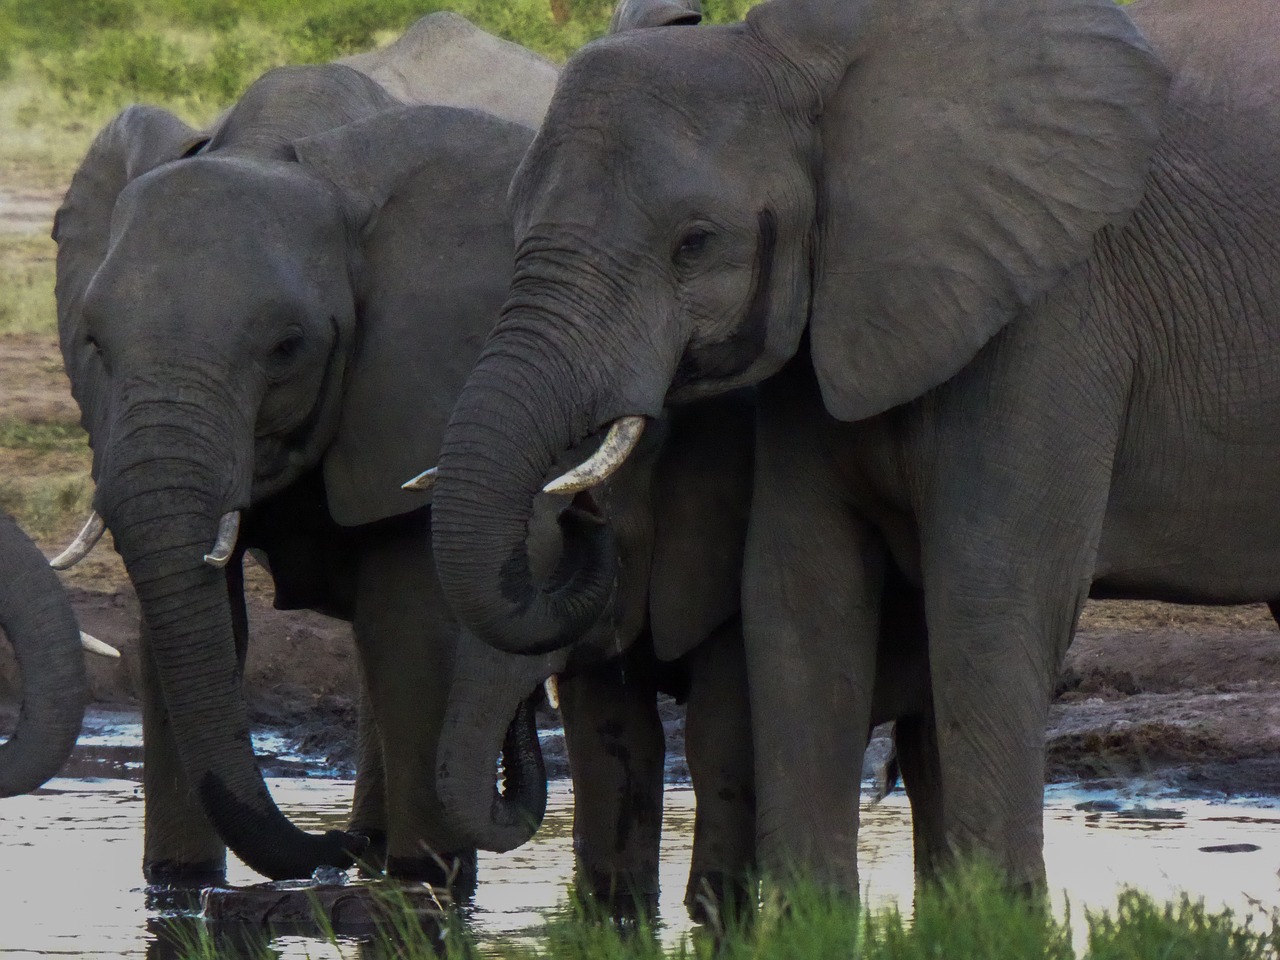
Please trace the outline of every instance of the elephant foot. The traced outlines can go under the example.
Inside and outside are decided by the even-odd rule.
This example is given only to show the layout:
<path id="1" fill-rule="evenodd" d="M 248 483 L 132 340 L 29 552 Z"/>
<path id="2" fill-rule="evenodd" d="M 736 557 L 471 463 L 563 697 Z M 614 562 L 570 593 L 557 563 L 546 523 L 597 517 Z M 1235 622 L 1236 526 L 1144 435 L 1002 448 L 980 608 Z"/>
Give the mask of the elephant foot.
<path id="1" fill-rule="evenodd" d="M 737 924 L 750 917 L 758 901 L 758 891 L 755 883 L 739 875 L 718 871 L 694 871 L 690 876 L 684 901 L 690 917 L 695 922 L 721 930 L 732 924 Z"/>
<path id="2" fill-rule="evenodd" d="M 364 829 L 353 827 L 348 829 L 349 834 L 364 841 L 365 847 L 357 861 L 357 868 L 362 877 L 375 878 L 385 874 L 387 866 L 387 836 L 385 830 L 377 829 Z"/>
<path id="3" fill-rule="evenodd" d="M 656 877 L 639 878 L 610 871 L 595 871 L 585 870 L 580 867 L 575 880 L 575 895 L 588 912 L 623 923 L 657 915 L 658 893 Z"/>
<path id="4" fill-rule="evenodd" d="M 168 860 L 144 861 L 143 867 L 144 877 L 149 885 L 176 888 L 197 888 L 219 884 L 225 881 L 226 872 L 224 859 L 219 859 L 196 863 L 191 863 Z"/>
<path id="5" fill-rule="evenodd" d="M 461 902 L 473 899 L 477 885 L 477 859 L 476 850 L 419 857 L 387 856 L 385 860 L 386 876 L 400 880 L 427 883 L 434 887 L 447 888 L 455 901 Z"/>

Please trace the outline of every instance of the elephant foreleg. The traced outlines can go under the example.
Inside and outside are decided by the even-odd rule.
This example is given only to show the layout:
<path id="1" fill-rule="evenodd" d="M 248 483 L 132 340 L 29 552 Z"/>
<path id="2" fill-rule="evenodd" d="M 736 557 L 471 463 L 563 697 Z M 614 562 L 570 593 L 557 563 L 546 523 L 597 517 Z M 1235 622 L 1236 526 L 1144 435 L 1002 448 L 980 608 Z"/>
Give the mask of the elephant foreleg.
<path id="1" fill-rule="evenodd" d="M 652 914 L 657 902 L 665 743 L 656 705 L 656 687 L 649 652 L 638 652 L 647 644 L 637 643 L 626 655 L 592 668 L 561 675 L 559 691 L 575 799 L 574 840 L 578 895 L 596 900 L 617 915 L 626 915 L 640 909 Z"/>
<path id="2" fill-rule="evenodd" d="M 899 767 L 912 812 L 914 864 L 917 884 L 935 879 L 949 860 L 943 815 L 941 771 L 939 764 L 937 736 L 933 712 L 931 706 L 924 712 L 896 720 L 894 733 Z"/>
<path id="3" fill-rule="evenodd" d="M 753 500 L 746 547 L 742 596 L 744 631 L 751 699 L 758 809 L 757 852 L 765 876 L 785 881 L 797 875 L 856 897 L 858 892 L 857 851 L 861 773 L 872 711 L 885 558 L 884 545 L 874 530 L 851 510 L 823 449 L 824 438 L 806 417 L 821 401 L 782 381 L 762 403 Z"/>
<path id="4" fill-rule="evenodd" d="M 697 801 L 691 871 L 684 902 L 694 920 L 704 921 L 712 911 L 754 903 L 751 886 L 755 865 L 755 790 L 751 733 L 751 717 L 740 619 L 736 618 L 716 631 L 688 655 L 689 685 L 685 734 L 686 753 Z"/>
<path id="5" fill-rule="evenodd" d="M 144 852 L 143 874 L 150 884 L 204 884 L 221 882 L 225 878 L 227 849 L 203 811 L 182 770 L 178 749 L 152 655 L 149 629 L 144 621 L 140 626 L 140 657 L 143 710 Z M 248 641 L 248 627 L 243 588 L 243 554 L 235 556 L 226 569 L 228 592 L 239 672 L 243 674 Z"/>
<path id="6" fill-rule="evenodd" d="M 429 549 L 430 533 L 425 523 L 375 533 L 361 546 L 354 628 L 365 688 L 380 736 L 387 836 L 386 871 L 393 876 L 450 886 L 455 896 L 467 897 L 475 890 L 476 850 L 448 833 L 435 784 L 435 761 L 457 639 L 457 627 L 439 590 Z"/>
<path id="7" fill-rule="evenodd" d="M 366 687 L 362 679 L 358 717 L 356 778 L 352 809 L 347 832 L 368 839 L 368 846 L 360 859 L 362 870 L 380 872 L 385 869 L 387 837 L 385 775 L 380 734 Z"/>

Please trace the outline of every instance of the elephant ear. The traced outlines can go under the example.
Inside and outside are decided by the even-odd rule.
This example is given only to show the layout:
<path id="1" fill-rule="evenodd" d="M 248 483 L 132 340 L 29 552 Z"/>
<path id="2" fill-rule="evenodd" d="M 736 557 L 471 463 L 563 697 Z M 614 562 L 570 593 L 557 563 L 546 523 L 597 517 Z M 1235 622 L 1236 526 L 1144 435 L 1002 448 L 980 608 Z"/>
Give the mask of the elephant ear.
<path id="1" fill-rule="evenodd" d="M 85 294 L 108 250 L 112 214 L 119 194 L 129 182 L 159 166 L 192 153 L 204 144 L 207 139 L 169 112 L 156 107 L 137 105 L 125 109 L 101 130 L 80 165 L 55 216 L 52 235 L 58 246 L 55 289 L 61 349 L 75 399 L 79 404 L 92 443 L 102 443 L 101 423 L 87 420 L 91 413 L 97 422 L 106 416 L 105 397 L 99 396 L 104 386 L 105 372 L 89 337 L 83 306 Z"/>
<path id="2" fill-rule="evenodd" d="M 300 162 L 334 185 L 359 229 L 356 350 L 347 368 L 339 427 L 323 463 L 330 513 L 342 525 L 364 524 L 426 506 L 431 495 L 401 490 L 402 483 L 436 463 L 443 431 L 452 407 L 508 292 L 514 261 L 512 229 L 506 207 L 507 186 L 533 135 L 533 130 L 475 111 L 436 106 L 414 106 L 369 118 L 294 144 Z"/>
<path id="3" fill-rule="evenodd" d="M 754 399 L 750 392 L 739 392 L 673 409 L 669 429 L 655 470 L 652 493 L 655 536 L 650 578 L 650 629 L 657 657 L 664 661 L 679 659 L 739 611 L 742 568 L 753 475 Z"/>
<path id="4" fill-rule="evenodd" d="M 621 0 L 615 8 L 610 25 L 610 33 L 617 33 L 632 29 L 663 26 L 700 24 L 702 17 L 701 0 Z"/>
<path id="5" fill-rule="evenodd" d="M 1096 231 L 1123 222 L 1139 201 L 1167 92 L 1168 75 L 1124 12 L 1110 0 L 862 0 L 782 0 L 756 8 L 747 20 L 758 36 L 793 55 L 826 85 L 818 121 L 821 159 L 817 247 L 810 330 L 815 369 L 828 411 L 841 420 L 856 421 L 911 399 L 955 375 L 1002 326 L 1037 300 L 1089 254 Z"/>

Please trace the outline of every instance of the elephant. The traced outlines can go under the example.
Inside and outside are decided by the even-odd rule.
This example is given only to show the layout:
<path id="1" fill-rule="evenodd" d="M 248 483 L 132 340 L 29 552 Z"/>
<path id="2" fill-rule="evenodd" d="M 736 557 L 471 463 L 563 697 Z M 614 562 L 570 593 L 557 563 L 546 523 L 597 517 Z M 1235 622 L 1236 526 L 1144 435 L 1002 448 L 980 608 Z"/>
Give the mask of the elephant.
<path id="1" fill-rule="evenodd" d="M 756 384 L 760 418 L 742 594 L 757 783 L 757 853 L 763 871 L 785 882 L 798 871 L 835 888 L 857 892 L 857 769 L 875 676 L 882 586 L 892 574 L 918 591 L 925 623 L 941 857 L 984 856 L 1017 884 L 1043 884 L 1044 725 L 1055 679 L 1087 595 L 1221 604 L 1271 600 L 1280 594 L 1280 517 L 1272 505 L 1280 458 L 1270 425 L 1280 402 L 1280 235 L 1278 10 L 1264 0 L 1142 0 L 1122 8 L 1106 0 L 768 0 L 735 25 L 633 32 L 592 42 L 565 65 L 551 107 L 511 186 L 517 255 L 512 290 L 456 405 L 440 451 L 433 503 L 434 554 L 442 587 L 462 625 L 499 649 L 530 655 L 563 646 L 608 603 L 618 556 L 608 527 L 580 527 L 565 551 L 576 560 L 547 585 L 533 577 L 521 538 L 537 494 L 558 457 L 607 431 L 635 436 L 666 407 Z M 617 442 L 600 475 L 626 457 Z"/>
<path id="2" fill-rule="evenodd" d="M 13 648 L 22 679 L 23 697 L 17 721 L 7 741 L 0 743 L 0 797 L 9 797 L 34 791 L 58 772 L 70 755 L 79 734 L 88 695 L 88 683 L 81 650 L 82 638 L 70 603 L 55 573 L 49 568 L 43 555 L 12 518 L 0 511 L 0 632 L 6 635 Z"/>
<path id="3" fill-rule="evenodd" d="M 319 865 L 382 859 L 390 875 L 444 881 L 463 894 L 474 882 L 474 843 L 450 827 L 435 791 L 434 760 L 459 635 L 436 586 L 429 546 L 430 494 L 399 489 L 417 455 L 433 455 L 450 408 L 509 287 L 512 252 L 503 196 L 533 131 L 519 123 L 548 101 L 555 68 L 451 15 L 427 16 L 391 48 L 329 66 L 283 69 L 266 74 L 205 134 L 154 108 L 131 108 L 105 129 L 86 158 L 58 215 L 58 300 L 64 357 L 93 447 L 97 515 L 110 526 L 142 602 L 146 811 L 144 874 L 152 883 L 205 882 L 222 877 L 227 844 L 251 867 L 271 877 L 305 876 Z M 293 829 L 275 809 L 253 766 L 238 678 L 248 640 L 241 557 L 248 550 L 269 568 L 282 609 L 308 608 L 353 621 L 364 681 L 356 796 L 349 828 L 316 839 Z M 540 813 L 546 790 L 527 703 L 511 726 L 509 802 Z M 104 522 L 94 519 L 67 563 L 89 549 Z M 195 223 L 205 236 L 197 249 L 181 240 Z M 443 107 L 477 106 L 513 122 Z M 434 104 L 404 107 L 387 90 Z M 461 69 L 488 56 L 485 69 Z"/>
<path id="4" fill-rule="evenodd" d="M 63 358 L 93 451 L 95 517 L 66 563 L 75 562 L 109 526 L 141 602 L 145 828 L 143 870 L 151 884 L 220 881 L 228 845 L 247 865 L 273 879 L 309 876 L 318 866 L 381 860 L 391 875 L 467 884 L 474 876 L 474 851 L 445 830 L 434 791 L 434 751 L 457 629 L 435 585 L 429 546 L 429 495 L 399 489 L 418 452 L 435 450 L 450 408 L 509 284 L 512 254 L 504 191 L 533 131 L 518 122 L 463 107 L 467 102 L 526 117 L 530 98 L 553 87 L 555 67 L 448 14 L 421 20 L 399 44 L 353 63 L 283 68 L 267 72 L 204 134 L 157 108 L 131 106 L 102 130 L 76 174 L 55 220 L 59 328 Z M 363 684 L 356 796 L 349 829 L 315 836 L 297 829 L 275 807 L 255 763 L 240 680 L 247 638 L 242 557 L 248 549 L 263 558 L 275 581 L 277 607 L 309 607 L 353 622 Z M 448 106 L 404 103 L 374 79 L 385 73 L 422 100 L 437 81 Z M 507 70 L 521 88 L 506 109 L 493 88 Z M 450 67 L 443 75 L 431 62 L 435 51 Z"/>

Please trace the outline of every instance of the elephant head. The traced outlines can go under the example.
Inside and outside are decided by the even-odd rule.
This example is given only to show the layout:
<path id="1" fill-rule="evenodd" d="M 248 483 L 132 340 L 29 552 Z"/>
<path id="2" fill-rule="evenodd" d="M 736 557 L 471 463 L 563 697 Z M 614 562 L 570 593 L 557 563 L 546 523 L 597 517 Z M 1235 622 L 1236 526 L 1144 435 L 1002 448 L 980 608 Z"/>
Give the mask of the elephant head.
<path id="1" fill-rule="evenodd" d="M 102 131 L 76 175 L 57 217 L 59 327 L 64 358 L 94 453 L 95 507 L 110 528 L 139 596 L 153 658 L 185 773 L 219 835 L 251 867 L 273 878 L 305 876 L 320 864 L 348 865 L 354 845 L 343 833 L 311 836 L 293 827 L 273 804 L 254 761 L 234 648 L 232 603 L 239 582 L 219 567 L 235 555 L 238 513 L 323 466 L 329 513 L 342 525 L 362 524 L 423 508 L 428 498 L 398 489 L 423 449 L 437 449 L 448 409 L 482 337 L 453 302 L 501 298 L 484 278 L 509 272 L 509 229 L 502 198 L 510 170 L 530 140 L 527 129 L 462 109 L 403 106 L 369 78 L 343 65 L 268 72 L 205 137 L 157 108 L 130 107 Z M 450 282 L 428 301 L 387 278 L 410 275 L 404 266 L 407 257 L 430 257 Z M 423 341 L 423 324 L 432 324 L 429 337 L 439 354 L 428 364 L 397 362 L 388 377 L 386 360 Z M 433 218 L 409 245 L 397 231 L 417 210 Z M 447 172 L 437 179 L 412 176 L 426 165 Z M 482 135 L 492 148 L 479 158 L 473 146 Z"/>
<path id="2" fill-rule="evenodd" d="M 995 333 L 1089 255 L 1097 231 L 1124 220 L 1141 197 L 1168 85 L 1167 74 L 1125 14 L 1109 0 L 980 0 L 770 0 L 737 25 L 627 32 L 589 44 L 566 64 L 545 120 L 511 187 L 518 256 L 510 296 L 457 405 L 442 449 L 434 501 L 434 545 L 441 581 L 461 621 L 485 640 L 511 652 L 541 652 L 567 642 L 607 604 L 615 564 L 608 543 L 594 531 L 581 531 L 568 551 L 579 563 L 543 585 L 532 580 L 522 538 L 532 502 L 561 453 L 617 423 L 656 418 L 664 406 L 762 381 L 799 352 L 804 338 L 827 410 L 840 420 L 858 421 L 917 397 L 959 371 Z M 523 404 L 508 402 L 517 384 Z"/>
<path id="3" fill-rule="evenodd" d="M 79 734 L 88 692 L 79 631 L 71 606 L 56 576 L 42 554 L 10 517 L 0 513 L 0 628 L 13 647 L 22 678 L 23 700 L 16 727 L 8 741 L 0 744 L 0 798 L 30 792 L 55 775 L 69 757 Z"/>

